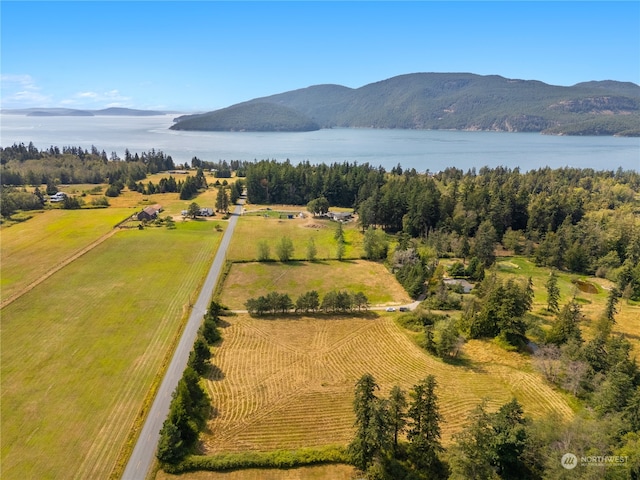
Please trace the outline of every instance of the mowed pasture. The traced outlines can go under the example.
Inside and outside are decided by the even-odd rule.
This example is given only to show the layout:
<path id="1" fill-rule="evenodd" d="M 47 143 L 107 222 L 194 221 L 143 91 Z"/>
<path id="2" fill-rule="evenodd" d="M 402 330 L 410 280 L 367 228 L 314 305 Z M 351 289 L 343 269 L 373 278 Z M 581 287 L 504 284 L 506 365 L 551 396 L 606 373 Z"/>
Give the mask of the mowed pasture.
<path id="1" fill-rule="evenodd" d="M 355 382 L 365 373 L 373 374 L 381 388 L 378 394 L 386 396 L 395 384 L 407 390 L 431 373 L 438 381 L 437 393 L 443 418 L 443 443 L 450 444 L 453 434 L 462 428 L 470 411 L 485 398 L 490 408 L 495 408 L 515 397 L 521 402 L 527 415 L 544 417 L 556 412 L 562 418 L 569 419 L 574 414 L 562 395 L 547 385 L 519 354 L 504 351 L 489 342 L 474 341 L 464 346 L 465 366 L 447 364 L 425 353 L 394 320 L 394 314 L 370 314 L 367 318 L 329 317 L 253 318 L 245 314 L 227 317 L 221 345 L 214 352 L 212 373 L 205 382 L 215 413 L 202 438 L 203 453 L 211 455 L 228 452 L 263 451 L 349 443 L 354 433 L 352 403 Z"/>
<path id="2" fill-rule="evenodd" d="M 214 227 L 214 222 L 189 221 L 177 224 L 177 229 L 153 228 L 119 231 L 2 309 L 1 367 L 2 475 L 3 479 L 48 478 L 72 479 L 109 478 L 150 390 L 172 350 L 186 314 L 209 267 L 222 235 Z M 80 223 L 78 217 L 95 211 L 47 211 L 40 224 L 37 217 L 3 231 L 3 250 L 14 231 L 23 237 L 48 237 L 40 226 L 63 223 L 71 243 Z M 14 248 L 16 265 L 38 261 L 38 247 Z M 77 247 L 90 241 L 91 235 L 76 232 L 84 240 L 76 243 Z M 94 227 L 106 231 L 115 224 L 110 218 L 106 226 Z M 120 218 L 120 212 L 113 211 L 113 218 Z"/>
<path id="3" fill-rule="evenodd" d="M 310 290 L 317 290 L 321 296 L 332 290 L 347 290 L 353 293 L 362 292 L 366 294 L 371 305 L 396 305 L 408 303 L 412 301 L 404 290 L 382 264 L 363 260 L 344 261 L 296 262 L 266 262 L 234 263 L 225 280 L 221 297 L 221 303 L 234 310 L 243 310 L 247 299 L 265 295 L 273 291 L 289 294 L 294 303 L 298 296 Z"/>
<path id="4" fill-rule="evenodd" d="M 2 246 L 0 257 L 2 267 L 1 286 L 1 297 L 3 301 L 16 294 L 60 263 L 71 257 L 79 251 L 113 231 L 115 225 L 131 215 L 131 210 L 122 208 L 108 208 L 106 209 L 78 210 L 65 210 L 57 209 L 33 214 L 32 218 L 27 221 L 2 228 Z"/>
<path id="5" fill-rule="evenodd" d="M 293 259 L 302 260 L 307 259 L 307 247 L 311 238 L 314 241 L 318 259 L 336 259 L 337 243 L 334 237 L 337 223 L 324 218 L 316 218 L 309 216 L 304 207 L 278 206 L 269 207 L 274 211 L 290 212 L 295 218 L 276 218 L 265 211 L 266 217 L 255 213 L 264 206 L 248 205 L 245 210 L 253 211 L 239 219 L 234 235 L 234 239 L 228 253 L 228 260 L 245 261 L 256 260 L 259 242 L 264 241 L 269 245 L 271 258 L 277 261 L 276 247 L 283 237 L 291 238 L 294 248 Z M 344 258 L 360 258 L 362 254 L 362 234 L 353 221 L 343 224 L 345 243 Z M 308 217 L 302 218 L 295 216 L 299 212 L 305 212 Z"/>

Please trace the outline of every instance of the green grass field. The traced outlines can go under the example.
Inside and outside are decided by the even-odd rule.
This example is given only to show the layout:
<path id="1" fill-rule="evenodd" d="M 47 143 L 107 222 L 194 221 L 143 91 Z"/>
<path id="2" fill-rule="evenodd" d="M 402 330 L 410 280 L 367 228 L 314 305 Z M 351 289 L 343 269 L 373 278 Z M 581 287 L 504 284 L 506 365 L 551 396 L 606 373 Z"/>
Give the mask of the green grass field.
<path id="1" fill-rule="evenodd" d="M 276 246 L 283 237 L 288 237 L 292 240 L 294 247 L 294 259 L 302 260 L 306 259 L 308 242 L 313 238 L 317 251 L 317 259 L 336 259 L 337 244 L 334 235 L 337 223 L 324 219 L 317 219 L 313 217 L 286 219 L 250 214 L 240 218 L 234 234 L 234 239 L 228 253 L 228 259 L 233 260 L 240 260 L 244 261 L 257 259 L 258 243 L 265 240 L 270 247 L 271 258 L 277 259 Z M 362 254 L 362 235 L 353 222 L 343 225 L 346 245 L 344 258 L 360 258 Z M 247 209 L 256 210 L 261 206 L 250 205 Z M 294 213 L 303 210 L 299 208 L 290 210 Z M 285 207 L 273 207 L 274 210 L 281 210 Z"/>
<path id="2" fill-rule="evenodd" d="M 70 479 L 109 478 L 146 398 L 170 351 L 183 319 L 209 266 L 222 234 L 214 229 L 214 221 L 178 223 L 177 229 L 154 228 L 120 231 L 46 280 L 2 310 L 1 394 L 2 442 L 2 479 L 49 478 Z M 69 238 L 74 239 L 72 231 L 78 229 L 78 220 L 50 220 L 50 225 L 66 224 Z M 42 235 L 39 223 L 30 220 L 23 225 L 27 236 Z M 3 244 L 12 233 L 12 227 L 3 232 Z M 86 212 L 61 212 L 76 216 Z M 60 215 L 52 210 L 42 215 Z"/>
<path id="3" fill-rule="evenodd" d="M 115 225 L 132 214 L 132 210 L 123 208 L 108 208 L 106 209 L 78 210 L 65 210 L 57 209 L 35 214 L 32 218 L 25 222 L 2 228 L 2 246 L 0 257 L 2 267 L 1 284 L 1 300 L 9 298 L 61 262 L 73 255 L 78 251 L 112 231 Z"/>
<path id="4" fill-rule="evenodd" d="M 226 278 L 221 299 L 222 303 L 232 309 L 243 310 L 247 299 L 265 295 L 272 291 L 288 293 L 294 302 L 298 296 L 310 290 L 317 290 L 322 298 L 330 290 L 347 290 L 351 292 L 365 292 L 371 305 L 390 304 L 404 304 L 412 302 L 406 292 L 388 272 L 383 264 L 362 260 L 345 261 L 295 262 L 234 263 Z"/>

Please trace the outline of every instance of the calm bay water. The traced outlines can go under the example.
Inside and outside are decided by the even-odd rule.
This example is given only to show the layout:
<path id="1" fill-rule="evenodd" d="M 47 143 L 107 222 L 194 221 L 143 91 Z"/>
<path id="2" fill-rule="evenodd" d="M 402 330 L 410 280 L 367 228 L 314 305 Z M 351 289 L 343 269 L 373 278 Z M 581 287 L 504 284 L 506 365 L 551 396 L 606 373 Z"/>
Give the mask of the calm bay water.
<path id="1" fill-rule="evenodd" d="M 0 145 L 4 147 L 17 143 L 33 143 L 39 150 L 52 146 L 80 146 L 90 150 L 93 145 L 110 156 L 114 150 L 122 158 L 126 147 L 133 153 L 157 149 L 171 155 L 176 163 L 189 163 L 194 156 L 206 161 L 267 159 L 290 160 L 293 164 L 308 160 L 312 163 L 355 162 L 382 166 L 388 170 L 399 163 L 404 168 L 436 172 L 452 165 L 462 169 L 503 166 L 512 168 L 519 167 L 523 171 L 545 167 L 557 168 L 566 166 L 604 170 L 626 169 L 640 171 L 640 138 L 588 137 L 563 137 L 526 133 L 471 132 L 356 129 L 333 129 L 299 133 L 213 132 L 196 132 L 174 131 L 168 129 L 175 115 L 148 117 L 30 117 L 14 115 L 0 115 Z"/>

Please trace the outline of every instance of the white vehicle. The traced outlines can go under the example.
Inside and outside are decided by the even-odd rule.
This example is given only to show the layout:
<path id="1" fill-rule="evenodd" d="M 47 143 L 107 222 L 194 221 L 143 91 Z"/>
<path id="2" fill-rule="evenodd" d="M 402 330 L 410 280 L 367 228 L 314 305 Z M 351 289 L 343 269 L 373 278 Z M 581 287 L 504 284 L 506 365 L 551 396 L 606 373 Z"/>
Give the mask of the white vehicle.
<path id="1" fill-rule="evenodd" d="M 66 197 L 67 196 L 66 193 L 62 192 L 58 192 L 55 194 L 50 196 L 49 198 L 50 202 L 54 203 L 63 201 Z"/>
<path id="2" fill-rule="evenodd" d="M 387 307 L 386 310 L 388 312 L 394 312 L 397 310 L 393 307 Z"/>

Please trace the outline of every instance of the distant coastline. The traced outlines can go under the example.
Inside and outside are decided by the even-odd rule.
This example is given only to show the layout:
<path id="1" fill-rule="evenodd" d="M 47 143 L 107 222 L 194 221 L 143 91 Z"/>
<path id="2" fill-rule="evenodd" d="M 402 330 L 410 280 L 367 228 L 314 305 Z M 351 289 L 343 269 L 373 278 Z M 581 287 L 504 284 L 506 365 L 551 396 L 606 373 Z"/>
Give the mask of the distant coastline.
<path id="1" fill-rule="evenodd" d="M 0 111 L 1 114 L 10 115 L 18 115 L 40 117 L 65 116 L 63 117 L 74 116 L 157 116 L 181 113 L 176 111 L 168 111 L 146 110 L 114 107 L 96 110 L 80 109 L 58 108 L 36 108 L 14 109 L 4 109 Z"/>

